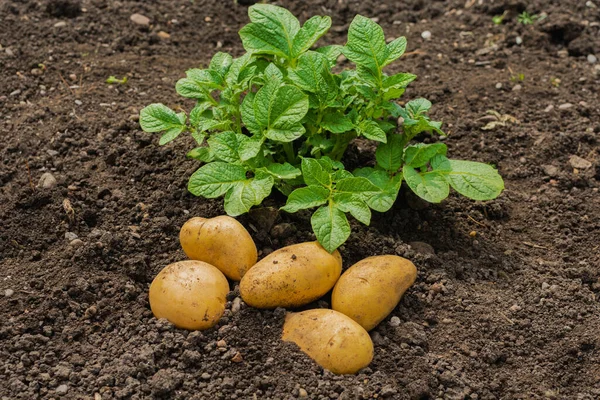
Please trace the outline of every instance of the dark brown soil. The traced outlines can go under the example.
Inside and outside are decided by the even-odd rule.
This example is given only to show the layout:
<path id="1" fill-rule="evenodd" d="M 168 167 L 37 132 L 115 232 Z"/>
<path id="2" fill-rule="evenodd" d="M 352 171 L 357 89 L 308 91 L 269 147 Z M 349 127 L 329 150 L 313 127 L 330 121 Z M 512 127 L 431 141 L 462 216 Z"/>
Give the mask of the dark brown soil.
<path id="1" fill-rule="evenodd" d="M 425 96 L 434 102 L 433 117 L 444 120 L 452 157 L 495 163 L 506 180 L 506 191 L 495 201 L 480 203 L 453 196 L 438 206 L 427 206 L 404 196 L 389 213 L 375 216 L 371 228 L 353 224 L 354 234 L 342 250 L 346 268 L 365 256 L 396 253 L 415 261 L 420 276 L 393 313 L 401 322 L 393 327 L 389 318 L 372 332 L 376 355 L 371 365 L 356 376 L 333 376 L 279 338 L 284 310 L 260 311 L 245 307 L 231 309 L 238 294 L 233 289 L 226 314 L 217 328 L 200 333 L 181 331 L 152 317 L 146 297 L 151 278 L 169 262 L 185 259 L 178 242 L 178 229 L 191 216 L 211 217 L 224 213 L 220 202 L 195 198 L 186 191 L 187 178 L 198 165 L 183 156 L 192 143 L 184 141 L 158 148 L 158 136 L 142 133 L 135 119 L 142 106 L 154 102 L 191 107 L 175 95 L 174 84 L 187 68 L 206 63 L 218 48 L 240 55 L 242 49 L 236 31 L 247 22 L 246 6 L 227 1 L 2 0 L 0 6 L 0 399 L 286 399 L 304 396 L 311 399 L 600 399 L 600 166 L 598 153 L 600 129 L 600 68 L 586 57 L 600 52 L 600 2 L 595 9 L 581 1 L 423 1 L 322 0 L 281 2 L 303 20 L 314 14 L 330 14 L 335 24 L 326 41 L 342 44 L 348 24 L 356 13 L 378 18 L 388 36 L 408 36 L 410 53 L 395 68 L 420 75 L 405 97 Z M 274 232 L 247 216 L 240 219 L 252 232 L 262 255 L 284 245 L 312 239 L 307 215 L 280 215 Z M 521 122 L 483 132 L 487 109 L 514 116 Z M 530 26 L 516 24 L 516 13 L 524 10 L 549 17 Z M 52 188 L 34 187 L 47 171 L 58 181 Z M 135 12 L 151 18 L 149 27 L 137 26 L 129 18 Z M 109 75 L 129 78 L 125 85 L 106 85 Z M 490 19 L 508 9 L 506 23 L 497 27 Z M 349 156 L 360 159 L 371 156 L 356 146 Z M 432 31 L 430 41 L 420 38 L 424 30 Z M 281 206 L 280 199 L 270 199 L 270 206 Z M 314 306 L 329 306 L 325 299 Z"/>

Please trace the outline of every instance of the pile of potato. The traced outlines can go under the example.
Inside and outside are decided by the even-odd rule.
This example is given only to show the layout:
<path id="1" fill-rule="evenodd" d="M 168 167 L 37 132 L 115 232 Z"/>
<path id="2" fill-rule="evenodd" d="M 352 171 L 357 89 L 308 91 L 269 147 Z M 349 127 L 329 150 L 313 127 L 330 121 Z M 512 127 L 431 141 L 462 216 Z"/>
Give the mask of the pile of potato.
<path id="1" fill-rule="evenodd" d="M 360 261 L 342 273 L 342 259 L 338 250 L 331 255 L 317 242 L 300 243 L 279 249 L 257 262 L 258 255 L 256 246 L 247 230 L 236 220 L 226 215 L 210 219 L 195 217 L 186 222 L 180 232 L 180 241 L 184 251 L 191 260 L 177 262 L 166 267 L 157 275 L 150 287 L 149 300 L 152 311 L 156 318 L 165 318 L 179 328 L 194 330 L 208 329 L 216 324 L 224 313 L 229 285 L 227 278 L 240 282 L 240 294 L 246 304 L 253 307 L 270 309 L 278 307 L 295 308 L 308 304 L 320 298 L 332 289 L 332 309 L 315 309 L 287 314 L 281 339 L 293 342 L 321 366 L 337 374 L 355 373 L 369 364 L 373 357 L 373 345 L 368 332 L 379 324 L 396 307 L 405 291 L 414 283 L 417 273 L 415 266 L 409 260 L 393 255 L 373 256 Z"/>

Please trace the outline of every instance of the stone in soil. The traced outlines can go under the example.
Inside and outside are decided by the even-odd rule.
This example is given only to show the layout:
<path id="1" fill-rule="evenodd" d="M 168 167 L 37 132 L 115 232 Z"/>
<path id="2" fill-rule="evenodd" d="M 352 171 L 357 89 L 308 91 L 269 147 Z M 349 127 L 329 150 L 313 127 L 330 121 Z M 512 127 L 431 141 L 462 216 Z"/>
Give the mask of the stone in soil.
<path id="1" fill-rule="evenodd" d="M 593 164 L 589 161 L 576 155 L 572 155 L 569 159 L 569 164 L 574 168 L 584 170 L 590 168 Z"/>
<path id="2" fill-rule="evenodd" d="M 136 24 L 142 26 L 148 26 L 150 22 L 150 19 L 147 17 L 143 15 L 137 13 L 130 15 L 130 20 Z"/>
<path id="3" fill-rule="evenodd" d="M 49 172 L 45 172 L 47 173 L 42 174 L 38 182 L 38 187 L 44 189 L 51 189 L 56 186 L 57 182 L 57 181 L 53 174 Z"/>

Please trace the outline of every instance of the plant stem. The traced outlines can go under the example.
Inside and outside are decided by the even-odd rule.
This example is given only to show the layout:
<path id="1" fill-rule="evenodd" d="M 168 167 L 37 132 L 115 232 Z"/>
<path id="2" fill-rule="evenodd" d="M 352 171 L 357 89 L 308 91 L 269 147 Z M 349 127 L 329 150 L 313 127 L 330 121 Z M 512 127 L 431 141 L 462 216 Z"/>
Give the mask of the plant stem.
<path id="1" fill-rule="evenodd" d="M 293 144 L 292 142 L 288 142 L 283 144 L 283 146 L 286 156 L 288 162 L 293 165 L 296 161 L 296 156 L 294 151 Z"/>
<path id="2" fill-rule="evenodd" d="M 336 136 L 336 141 L 334 147 L 331 152 L 330 155 L 331 158 L 336 161 L 340 161 L 344 154 L 349 144 L 356 136 L 355 132 L 353 131 Z"/>

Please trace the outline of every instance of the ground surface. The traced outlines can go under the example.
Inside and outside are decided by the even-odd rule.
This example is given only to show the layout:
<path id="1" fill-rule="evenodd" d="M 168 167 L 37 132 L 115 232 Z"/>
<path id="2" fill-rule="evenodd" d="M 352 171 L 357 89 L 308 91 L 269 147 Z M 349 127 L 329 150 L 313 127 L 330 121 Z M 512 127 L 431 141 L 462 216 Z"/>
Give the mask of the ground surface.
<path id="1" fill-rule="evenodd" d="M 0 5 L 0 399 L 285 399 L 305 396 L 312 399 L 390 398 L 395 399 L 600 399 L 600 176 L 598 146 L 600 131 L 600 70 L 586 56 L 600 53 L 600 9 L 581 1 L 528 1 L 527 11 L 548 14 L 546 19 L 531 26 L 516 24 L 516 13 L 525 9 L 525 1 L 355 1 L 341 0 L 283 1 L 303 21 L 315 13 L 332 15 L 334 26 L 325 42 L 343 43 L 347 26 L 356 13 L 377 18 L 389 37 L 408 36 L 410 54 L 392 68 L 416 73 L 419 77 L 404 97 L 426 96 L 434 102 L 433 116 L 445 122 L 451 156 L 494 163 L 506 179 L 506 190 L 499 199 L 483 204 L 453 196 L 441 205 L 426 207 L 410 198 L 402 198 L 389 213 L 375 216 L 371 228 L 353 224 L 354 234 L 342 250 L 346 268 L 365 256 L 394 253 L 412 259 L 419 269 L 418 279 L 391 316 L 399 317 L 399 327 L 385 321 L 372 332 L 376 355 L 372 364 L 358 375 L 338 377 L 323 371 L 295 349 L 278 341 L 284 311 L 258 311 L 239 304 L 235 291 L 230 294 L 227 314 L 216 329 L 190 334 L 153 319 L 147 301 L 148 282 L 167 263 L 184 259 L 176 234 L 188 217 L 221 215 L 221 202 L 196 199 L 186 191 L 187 178 L 198 165 L 183 156 L 192 143 L 184 141 L 158 148 L 158 137 L 140 131 L 135 117 L 144 105 L 157 101 L 189 108 L 190 104 L 177 97 L 173 86 L 187 68 L 205 63 L 218 48 L 240 55 L 242 49 L 236 31 L 247 22 L 246 7 L 229 1 L 120 1 L 84 0 L 80 7 L 66 1 L 4 0 Z M 240 218 L 253 234 L 262 255 L 284 245 L 311 239 L 308 217 L 280 215 L 274 232 L 250 217 Z M 483 132 L 487 109 L 514 116 L 521 122 Z M 138 26 L 129 19 L 134 12 L 149 17 L 150 26 Z M 106 85 L 109 75 L 130 78 L 125 85 Z M 490 20 L 507 9 L 506 23 L 497 27 Z M 45 179 L 47 188 L 35 187 L 45 171 L 57 180 Z M 371 156 L 354 147 L 349 156 Z M 432 33 L 428 42 L 420 36 L 426 30 Z M 230 361 L 239 351 L 243 362 Z"/>

